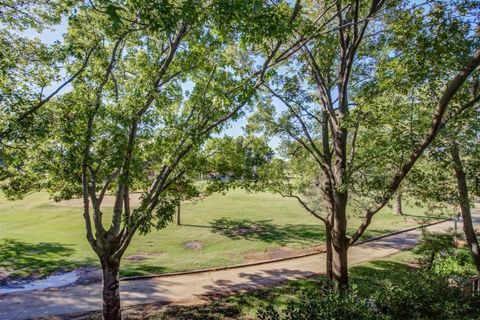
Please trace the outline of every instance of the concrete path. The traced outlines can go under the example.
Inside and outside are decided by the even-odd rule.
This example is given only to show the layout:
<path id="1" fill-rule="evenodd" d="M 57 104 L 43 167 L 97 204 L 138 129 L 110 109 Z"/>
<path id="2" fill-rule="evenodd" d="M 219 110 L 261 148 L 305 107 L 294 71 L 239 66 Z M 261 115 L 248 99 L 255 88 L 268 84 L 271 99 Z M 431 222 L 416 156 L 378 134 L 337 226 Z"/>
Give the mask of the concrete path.
<path id="1" fill-rule="evenodd" d="M 123 306 L 129 306 L 150 303 L 198 304 L 210 301 L 216 296 L 223 295 L 277 283 L 287 280 L 302 278 L 325 272 L 325 254 L 321 253 L 301 258 L 227 270 L 135 280 L 121 281 L 121 297 Z M 6 294 L 0 297 L 0 320 L 16 320 L 98 310 L 102 309 L 101 290 L 101 283 L 84 286 L 76 286 Z M 418 229 L 359 244 L 349 249 L 349 264 L 353 265 L 372 260 L 380 259 L 397 252 L 414 246 L 421 233 Z M 427 228 L 434 232 L 441 232 L 453 227 L 453 221 L 446 221 Z"/>

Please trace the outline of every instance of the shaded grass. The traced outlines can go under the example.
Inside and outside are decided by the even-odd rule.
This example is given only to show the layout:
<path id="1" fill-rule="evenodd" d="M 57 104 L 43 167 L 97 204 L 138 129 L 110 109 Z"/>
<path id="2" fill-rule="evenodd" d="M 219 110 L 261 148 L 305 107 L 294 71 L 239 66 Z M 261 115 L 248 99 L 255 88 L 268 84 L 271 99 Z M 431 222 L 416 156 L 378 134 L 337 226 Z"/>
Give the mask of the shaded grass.
<path id="1" fill-rule="evenodd" d="M 245 254 L 251 252 L 262 252 L 281 247 L 296 249 L 319 246 L 324 242 L 324 229 L 322 223 L 310 215 L 293 199 L 283 198 L 275 194 L 263 193 L 250 194 L 240 190 L 234 190 L 224 195 L 214 195 L 198 203 L 185 203 L 182 207 L 182 226 L 168 225 L 165 229 L 152 232 L 145 236 L 135 236 L 122 261 L 121 276 L 140 275 L 152 273 L 180 271 L 222 266 L 248 262 L 245 258 Z M 85 238 L 85 231 L 81 205 L 68 203 L 56 203 L 48 198 L 47 193 L 35 193 L 20 201 L 6 201 L 0 194 L 0 244 L 8 240 L 23 243 L 16 250 L 17 259 L 0 259 L 0 266 L 12 270 L 20 270 L 24 274 L 38 272 L 42 274 L 63 269 L 86 265 L 98 265 L 98 260 Z M 387 207 L 375 216 L 371 225 L 364 237 L 370 237 L 413 226 L 418 224 L 418 220 L 411 217 L 394 216 Z M 52 252 L 34 260 L 35 252 L 42 243 L 52 245 Z M 405 207 L 405 213 L 425 217 L 423 209 L 415 207 Z M 253 225 L 258 225 L 260 232 L 232 233 L 232 229 L 249 228 Z M 188 249 L 184 244 L 190 241 L 199 241 L 203 249 L 197 250 Z M 360 219 L 352 216 L 349 221 L 350 233 L 360 223 Z M 105 218 L 104 224 L 108 225 L 110 208 L 104 208 Z M 141 255 L 144 259 L 138 260 L 127 259 L 133 255 Z M 28 268 L 21 262 L 30 259 Z M 64 250 L 64 254 L 58 253 Z"/>
<path id="2" fill-rule="evenodd" d="M 8 270 L 15 270 L 11 276 L 16 277 L 25 277 L 34 274 L 39 276 L 43 276 L 58 270 L 66 271 L 72 269 L 77 265 L 72 261 L 67 258 L 72 255 L 74 251 L 70 246 L 57 243 L 47 243 L 43 242 L 35 244 L 31 244 L 12 239 L 4 239 L 0 241 L 0 257 L 1 265 Z"/>

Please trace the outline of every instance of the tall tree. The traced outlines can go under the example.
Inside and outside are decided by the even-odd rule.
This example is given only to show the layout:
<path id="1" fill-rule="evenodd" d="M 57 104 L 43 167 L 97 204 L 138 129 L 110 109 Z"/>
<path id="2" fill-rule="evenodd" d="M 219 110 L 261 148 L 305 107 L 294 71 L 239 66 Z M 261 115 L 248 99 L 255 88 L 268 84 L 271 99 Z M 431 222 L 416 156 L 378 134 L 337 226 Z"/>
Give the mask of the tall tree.
<path id="1" fill-rule="evenodd" d="M 242 108 L 254 102 L 256 89 L 269 77 L 267 71 L 286 60 L 300 45 L 285 43 L 300 11 L 300 3 L 255 1 L 251 2 L 223 0 L 205 2 L 193 1 L 81 1 L 71 13 L 63 42 L 69 49 L 66 59 L 69 70 L 82 70 L 70 83 L 71 89 L 33 111 L 43 135 L 24 135 L 29 139 L 9 140 L 17 143 L 4 151 L 5 165 L 1 167 L 2 188 L 9 197 L 17 197 L 33 190 L 46 189 L 58 200 L 82 196 L 87 240 L 99 258 L 103 272 L 103 318 L 120 320 L 119 269 L 122 256 L 137 232 L 146 233 L 153 228 L 162 228 L 171 220 L 178 202 L 176 194 L 198 162 L 198 152 L 211 134 L 220 130 L 224 123 L 238 116 Z M 142 192 L 140 206 L 132 207 L 130 203 L 130 190 Z M 104 198 L 111 193 L 115 199 L 111 214 L 105 214 Z M 21 126 L 12 132 L 24 134 L 25 127 Z M 87 52 L 89 59 L 87 64 L 82 52 Z"/>
<path id="2" fill-rule="evenodd" d="M 327 249 L 332 260 L 332 275 L 340 291 L 348 287 L 348 248 L 358 240 L 370 224 L 374 215 L 389 202 L 412 167 L 436 136 L 444 120 L 444 115 L 456 93 L 480 63 L 480 50 L 472 44 L 462 51 L 456 51 L 452 60 L 448 51 L 458 38 L 470 33 L 474 27 L 469 19 L 472 8 L 477 8 L 477 4 L 451 3 L 436 1 L 426 4 L 377 1 L 373 0 L 368 2 L 354 1 L 311 2 L 306 11 L 312 12 L 312 20 L 326 18 L 329 31 L 311 39 L 293 59 L 295 67 L 277 75 L 276 80 L 264 85 L 265 91 L 277 106 L 277 114 L 271 103 L 263 103 L 253 119 L 271 134 L 279 135 L 305 151 L 289 153 L 291 157 L 309 155 L 316 167 L 315 173 L 321 175 L 319 182 L 320 195 L 316 203 L 323 202 L 323 212 L 317 211 L 292 192 L 309 211 L 325 223 L 327 230 Z M 351 236 L 347 235 L 347 206 L 354 196 L 364 202 L 357 213 L 363 216 L 363 221 Z M 416 99 L 428 94 L 432 99 L 413 110 L 413 118 L 405 111 L 412 110 L 407 98 Z M 408 94 L 397 97 L 390 95 L 388 90 L 394 85 L 403 85 Z M 443 82 L 442 87 L 429 88 L 427 75 L 434 71 L 437 83 Z M 402 128 L 403 122 L 412 121 L 411 132 Z M 444 56 L 448 56 L 448 67 L 441 64 Z M 329 11 L 334 13 L 318 16 L 319 12 Z"/>

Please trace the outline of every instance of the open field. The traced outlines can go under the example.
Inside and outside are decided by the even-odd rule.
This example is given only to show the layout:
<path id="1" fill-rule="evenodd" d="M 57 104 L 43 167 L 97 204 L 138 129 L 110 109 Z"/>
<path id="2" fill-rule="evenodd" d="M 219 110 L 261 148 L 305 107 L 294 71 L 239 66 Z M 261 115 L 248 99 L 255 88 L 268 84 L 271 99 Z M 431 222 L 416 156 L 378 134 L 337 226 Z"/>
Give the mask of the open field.
<path id="1" fill-rule="evenodd" d="M 311 248 L 321 246 L 324 240 L 323 225 L 300 207 L 295 200 L 268 193 L 248 194 L 241 190 L 236 190 L 223 195 L 215 195 L 195 204 L 189 203 L 182 205 L 182 226 L 169 225 L 166 229 L 153 232 L 145 236 L 136 235 L 125 255 L 122 268 L 122 276 L 187 270 L 228 265 L 282 257 L 301 252 L 308 252 Z M 60 270 L 67 270 L 82 266 L 98 266 L 97 259 L 85 239 L 85 234 L 81 203 L 76 200 L 64 203 L 56 203 L 48 198 L 47 193 L 35 193 L 20 201 L 11 202 L 0 197 L 0 267 L 4 268 L 3 272 L 14 271 L 16 275 L 26 276 L 34 274 L 41 275 Z M 416 225 L 425 213 L 423 208 L 405 207 L 406 216 L 394 216 L 388 207 L 376 216 L 365 238 Z M 359 219 L 350 216 L 352 228 L 359 224 Z"/>

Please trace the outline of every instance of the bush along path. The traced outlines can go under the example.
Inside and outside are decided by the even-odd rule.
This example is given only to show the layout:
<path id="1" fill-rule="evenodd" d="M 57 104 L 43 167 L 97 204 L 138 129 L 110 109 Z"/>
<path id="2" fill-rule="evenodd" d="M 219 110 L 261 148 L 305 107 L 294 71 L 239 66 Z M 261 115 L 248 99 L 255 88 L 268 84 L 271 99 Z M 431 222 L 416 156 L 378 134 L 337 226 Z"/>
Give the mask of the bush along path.
<path id="1" fill-rule="evenodd" d="M 324 274 L 324 253 L 316 255 L 246 267 L 208 272 L 151 278 L 121 282 L 122 307 L 152 303 L 190 305 L 208 303 L 215 297 L 276 284 L 289 280 L 309 277 L 316 274 Z M 6 294 L 0 297 L 0 319 L 24 319 L 37 317 L 94 311 L 102 309 L 101 290 L 101 283 L 84 286 L 80 285 L 67 287 Z M 370 241 L 354 246 L 349 253 L 350 264 L 355 265 L 368 261 L 380 259 L 398 252 L 415 246 L 422 233 L 419 228 Z M 431 232 L 446 232 L 453 227 L 453 221 L 446 221 L 426 227 Z"/>

